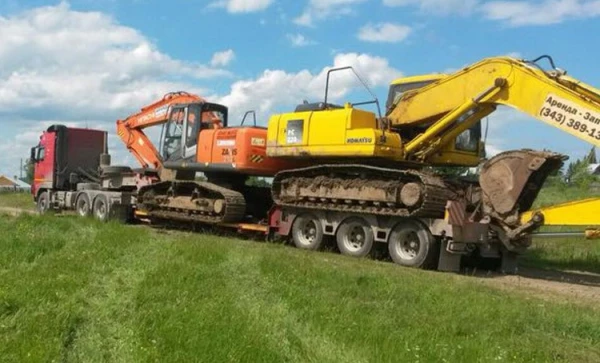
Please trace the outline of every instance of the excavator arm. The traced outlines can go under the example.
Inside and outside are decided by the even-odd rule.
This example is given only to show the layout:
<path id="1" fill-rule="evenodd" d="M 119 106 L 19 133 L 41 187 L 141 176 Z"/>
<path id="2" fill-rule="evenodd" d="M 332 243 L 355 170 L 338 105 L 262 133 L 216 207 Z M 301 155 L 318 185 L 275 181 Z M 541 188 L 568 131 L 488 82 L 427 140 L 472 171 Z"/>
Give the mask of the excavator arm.
<path id="1" fill-rule="evenodd" d="M 571 77 L 566 76 L 566 72 L 555 67 L 553 60 L 546 55 L 532 61 L 520 60 L 508 57 L 488 58 L 420 88 L 405 92 L 393 106 L 387 116 L 389 127 L 398 130 L 421 130 L 412 133 L 415 137 L 406 141 L 404 148 L 405 158 L 427 163 L 432 162 L 438 152 L 463 132 L 502 105 L 516 109 L 593 145 L 600 146 L 600 90 Z M 600 203 L 598 199 L 571 202 L 551 207 L 534 210 L 529 210 L 547 176 L 562 166 L 565 157 L 557 153 L 523 150 L 502 153 L 487 161 L 482 167 L 480 179 L 483 195 L 483 211 L 501 222 L 510 236 L 517 238 L 523 233 L 542 225 L 571 225 L 575 223 L 595 228 L 600 225 Z M 547 57 L 553 70 L 544 70 L 536 62 Z M 598 230 L 593 228 L 591 235 L 597 236 Z"/>
<path id="2" fill-rule="evenodd" d="M 141 111 L 130 116 L 123 120 L 117 120 L 117 132 L 129 151 L 133 154 L 143 167 L 161 170 L 163 166 L 162 159 L 158 151 L 143 130 L 148 127 L 164 124 L 169 120 L 171 107 L 178 104 L 202 103 L 206 102 L 202 97 L 185 92 L 173 92 L 167 94 L 161 99 L 141 109 Z M 219 127 L 221 121 L 215 118 L 213 122 Z M 183 118 L 179 121 L 183 122 Z"/>
<path id="3" fill-rule="evenodd" d="M 405 144 L 405 152 L 408 158 L 424 161 L 435 152 L 478 121 L 496 110 L 497 105 L 509 106 L 596 146 L 600 146 L 600 90 L 573 78 L 566 76 L 566 72 L 555 67 L 551 57 L 544 56 L 532 61 L 527 61 L 506 57 L 488 58 L 421 88 L 406 92 L 393 107 L 387 117 L 392 128 L 407 129 L 426 126 L 423 132 Z M 542 58 L 548 58 L 553 67 L 551 71 L 544 70 L 536 62 Z"/>

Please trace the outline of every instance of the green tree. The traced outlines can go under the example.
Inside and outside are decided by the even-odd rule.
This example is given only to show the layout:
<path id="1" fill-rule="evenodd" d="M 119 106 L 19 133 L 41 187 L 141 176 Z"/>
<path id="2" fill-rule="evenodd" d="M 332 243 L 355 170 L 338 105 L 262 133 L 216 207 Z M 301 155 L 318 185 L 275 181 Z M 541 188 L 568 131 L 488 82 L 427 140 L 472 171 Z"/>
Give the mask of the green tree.
<path id="1" fill-rule="evenodd" d="M 598 163 L 597 160 L 595 149 L 595 146 L 593 146 L 588 154 L 585 159 L 588 164 L 594 164 Z"/>
<path id="2" fill-rule="evenodd" d="M 28 158 L 23 165 L 23 171 L 25 175 L 21 180 L 26 183 L 31 184 L 33 183 L 34 177 L 34 164 L 32 160 Z"/>
<path id="3" fill-rule="evenodd" d="M 595 149 L 593 147 L 589 154 L 582 159 L 578 159 L 575 161 L 569 164 L 565 175 L 567 179 L 570 183 L 582 188 L 586 189 L 594 182 L 598 180 L 597 176 L 592 175 L 589 171 L 589 165 L 596 161 Z"/>

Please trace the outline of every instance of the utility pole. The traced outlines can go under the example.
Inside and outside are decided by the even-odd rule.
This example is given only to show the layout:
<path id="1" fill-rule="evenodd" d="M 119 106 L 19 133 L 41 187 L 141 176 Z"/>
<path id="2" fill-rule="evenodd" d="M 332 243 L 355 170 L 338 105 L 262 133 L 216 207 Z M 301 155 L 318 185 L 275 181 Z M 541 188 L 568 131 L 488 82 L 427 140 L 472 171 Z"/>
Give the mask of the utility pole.
<path id="1" fill-rule="evenodd" d="M 20 161 L 20 172 L 19 176 L 20 174 L 19 180 L 22 180 L 23 178 L 23 158 L 21 158 Z"/>

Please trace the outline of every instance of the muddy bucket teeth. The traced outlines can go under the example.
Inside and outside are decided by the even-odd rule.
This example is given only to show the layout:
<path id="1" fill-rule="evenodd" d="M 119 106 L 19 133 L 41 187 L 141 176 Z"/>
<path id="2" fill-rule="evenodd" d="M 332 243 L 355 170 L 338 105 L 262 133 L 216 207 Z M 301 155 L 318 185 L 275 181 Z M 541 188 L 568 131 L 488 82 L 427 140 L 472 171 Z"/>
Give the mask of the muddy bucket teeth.
<path id="1" fill-rule="evenodd" d="M 539 151 L 525 149 L 501 153 L 490 159 L 483 165 L 480 175 L 480 183 L 483 194 L 483 212 L 495 218 L 501 223 L 514 227 L 519 223 L 519 213 L 530 209 L 548 176 L 560 169 L 568 158 L 566 155 L 547 151 Z"/>

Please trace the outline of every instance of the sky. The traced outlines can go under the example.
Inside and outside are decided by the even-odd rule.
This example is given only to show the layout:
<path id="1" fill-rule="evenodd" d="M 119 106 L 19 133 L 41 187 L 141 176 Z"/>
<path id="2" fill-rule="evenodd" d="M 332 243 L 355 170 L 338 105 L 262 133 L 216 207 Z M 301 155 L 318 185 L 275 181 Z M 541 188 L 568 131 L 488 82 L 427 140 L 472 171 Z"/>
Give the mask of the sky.
<path id="1" fill-rule="evenodd" d="M 109 147 L 115 164 L 139 166 L 116 135 L 116 120 L 124 118 L 172 91 L 188 91 L 230 107 L 232 125 L 238 123 L 246 110 L 256 110 L 259 124 L 266 125 L 270 114 L 289 111 L 304 100 L 317 101 L 324 99 L 325 73 L 333 66 L 353 66 L 384 105 L 388 84 L 397 77 L 428 73 L 451 72 L 488 57 L 508 55 L 530 60 L 547 53 L 569 75 L 600 88 L 600 73 L 596 68 L 600 54 L 593 34 L 600 33 L 600 0 L 532 0 L 510 1 L 456 0 L 238 0 L 73 0 L 69 1 L 19 0 L 0 0 L 0 174 L 19 175 L 20 160 L 25 159 L 45 128 L 55 123 L 101 129 L 109 131 Z M 488 151 L 492 153 L 518 148 L 549 149 L 569 155 L 571 160 L 585 156 L 591 145 L 512 109 L 500 108 L 486 122 Z M 333 76 L 331 88 L 335 100 L 361 101 L 371 98 L 355 79 L 346 75 Z M 154 139 L 159 133 L 156 128 L 148 131 Z"/>

